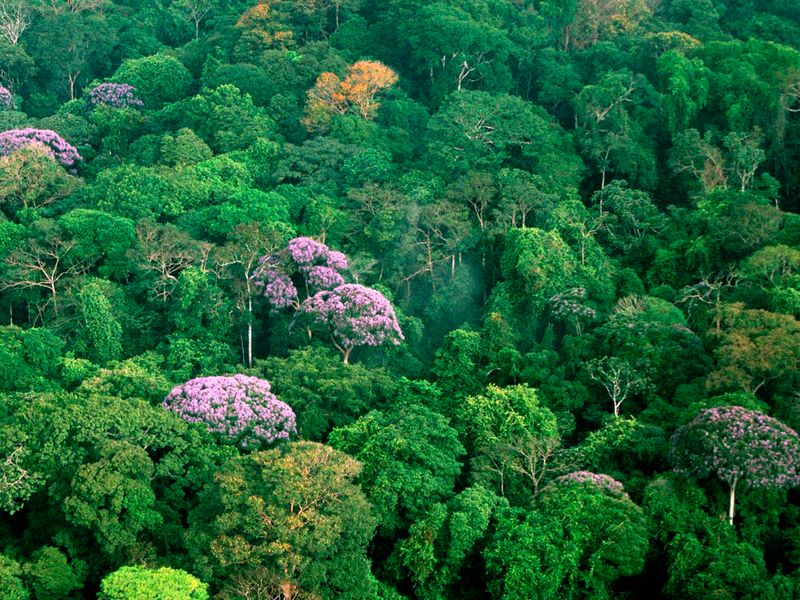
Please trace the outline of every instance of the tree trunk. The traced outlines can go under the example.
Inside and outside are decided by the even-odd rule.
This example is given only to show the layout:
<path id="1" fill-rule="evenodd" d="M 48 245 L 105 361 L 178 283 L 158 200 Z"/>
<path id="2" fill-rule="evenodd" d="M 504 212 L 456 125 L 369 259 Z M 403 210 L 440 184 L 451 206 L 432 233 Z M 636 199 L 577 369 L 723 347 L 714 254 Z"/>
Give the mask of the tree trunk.
<path id="1" fill-rule="evenodd" d="M 349 358 L 351 353 L 353 349 L 353 347 L 349 347 L 343 351 L 343 363 L 345 364 L 349 364 Z"/>
<path id="2" fill-rule="evenodd" d="M 247 333 L 248 337 L 247 360 L 247 366 L 252 368 L 253 358 L 253 322 L 252 324 L 253 316 L 252 299 L 250 296 L 248 299 L 248 318 Z"/>
<path id="3" fill-rule="evenodd" d="M 737 480 L 735 477 L 730 486 L 729 511 L 729 523 L 732 527 L 734 521 L 735 501 L 735 488 Z"/>
<path id="4" fill-rule="evenodd" d="M 293 597 L 294 587 L 291 582 L 283 582 L 280 586 L 283 600 L 292 600 Z"/>

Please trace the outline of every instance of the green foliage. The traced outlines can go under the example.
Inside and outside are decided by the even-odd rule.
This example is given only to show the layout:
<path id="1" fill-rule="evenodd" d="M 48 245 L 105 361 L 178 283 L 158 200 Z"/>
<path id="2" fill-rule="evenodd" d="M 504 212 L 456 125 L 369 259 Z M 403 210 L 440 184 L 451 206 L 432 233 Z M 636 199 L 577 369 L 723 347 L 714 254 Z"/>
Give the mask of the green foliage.
<path id="1" fill-rule="evenodd" d="M 279 449 L 260 452 L 232 459 L 217 474 L 214 484 L 209 486 L 201 503 L 191 516 L 191 543 L 198 574 L 215 573 L 233 586 L 257 585 L 259 579 L 271 594 L 283 591 L 318 594 L 323 598 L 365 598 L 370 592 L 369 564 L 365 552 L 375 526 L 369 505 L 361 491 L 352 481 L 360 472 L 360 464 L 351 458 L 327 446 L 312 442 L 294 442 Z"/>
<path id="2" fill-rule="evenodd" d="M 395 385 L 385 370 L 365 367 L 361 364 L 344 365 L 340 357 L 331 350 L 317 347 L 309 347 L 292 351 L 287 359 L 272 357 L 261 363 L 262 375 L 272 383 L 274 393 L 283 401 L 292 406 L 296 413 L 298 433 L 305 439 L 324 440 L 333 428 L 349 424 L 361 415 L 379 406 L 394 391 Z"/>
<path id="3" fill-rule="evenodd" d="M 525 386 L 511 386 L 504 388 L 490 385 L 483 394 L 469 397 L 464 400 L 458 413 L 458 425 L 468 441 L 472 463 L 472 475 L 475 480 L 520 504 L 526 504 L 538 491 L 539 485 L 547 473 L 547 465 L 561 441 L 556 416 L 547 408 L 540 405 L 536 391 Z"/>
<path id="4" fill-rule="evenodd" d="M 29 600 L 31 596 L 21 577 L 22 573 L 22 567 L 18 562 L 5 555 L 0 555 L 0 590 L 4 598 L 11 600 Z"/>
<path id="5" fill-rule="evenodd" d="M 556 231 L 547 232 L 536 228 L 523 228 L 510 231 L 506 236 L 504 252 L 500 264 L 503 276 L 509 284 L 515 301 L 535 313 L 542 310 L 547 299 L 570 286 L 573 280 L 572 276 L 577 268 L 575 256 Z"/>
<path id="6" fill-rule="evenodd" d="M 58 362 L 64 342 L 48 329 L 34 329 L 24 330 L 13 325 L 0 328 L 0 386 L 0 390 L 11 391 L 41 390 L 51 388 L 57 378 Z"/>
<path id="7" fill-rule="evenodd" d="M 77 344 L 78 349 L 96 363 L 104 365 L 110 361 L 119 359 L 122 349 L 122 327 L 114 316 L 110 302 L 105 294 L 102 283 L 98 281 L 90 281 L 81 288 L 77 295 L 78 317 L 81 323 L 82 338 Z"/>
<path id="8" fill-rule="evenodd" d="M 379 533 L 389 539 L 425 514 L 430 503 L 446 501 L 452 496 L 455 481 L 461 470 L 460 459 L 464 452 L 455 430 L 450 427 L 444 417 L 421 406 L 412 405 L 400 408 L 390 413 L 372 412 L 346 427 L 336 429 L 330 434 L 329 445 L 351 455 L 364 465 L 358 481 L 372 505 L 379 524 Z"/>
<path id="9" fill-rule="evenodd" d="M 668 440 L 700 411 L 745 407 L 798 428 L 800 351 L 800 14 L 791 0 L 302 0 L 50 0 L 0 0 L 0 598 L 177 597 L 184 588 L 223 599 L 423 598 L 429 600 L 508 598 L 791 598 L 800 594 L 800 513 L 796 489 L 752 489 L 741 495 L 733 529 L 721 514 L 733 491 L 711 479 L 695 483 L 669 475 Z M 406 339 L 399 348 L 358 350 L 356 364 L 346 365 L 302 319 L 272 309 L 262 272 L 283 269 L 287 241 L 305 235 L 345 254 L 333 257 L 345 282 L 377 289 L 392 302 Z M 175 383 L 234 372 L 263 377 L 296 412 L 301 441 L 266 456 L 218 444 L 203 428 L 177 419 L 160 406 Z M 66 169 L 43 147 L 4 148 L 9 129 L 50 129 L 78 150 L 81 159 Z M 93 104 L 89 91 L 104 83 L 131 85 L 143 103 L 125 107 Z M 572 483 L 605 482 L 599 492 L 559 479 L 576 468 Z M 307 274 L 297 271 L 290 282 L 305 299 Z M 296 511 L 296 499 L 314 496 L 324 505 Z M 642 512 L 607 477 L 623 482 Z"/>
<path id="10" fill-rule="evenodd" d="M 26 569 L 26 573 L 31 582 L 31 587 L 36 598 L 47 599 L 53 599 L 69 597 L 71 593 L 83 587 L 80 564 L 77 571 L 74 564 L 69 564 L 67 556 L 56 548 L 48 546 L 44 546 L 34 554 L 34 560 Z"/>
<path id="11" fill-rule="evenodd" d="M 157 569 L 135 566 L 125 566 L 106 576 L 101 583 L 100 599 L 105 600 L 208 600 L 207 585 L 201 582 L 195 577 L 183 571 L 165 567 Z"/>
<path id="12" fill-rule="evenodd" d="M 508 510 L 500 516 L 493 542 L 486 551 L 487 569 L 497 577 L 491 588 L 493 596 L 500 598 L 612 598 L 610 587 L 618 577 L 634 575 L 642 570 L 648 546 L 647 528 L 642 511 L 622 492 L 610 492 L 590 483 L 567 483 L 557 479 L 543 491 L 535 510 L 529 512 Z"/>
<path id="13" fill-rule="evenodd" d="M 126 59 L 122 63 L 113 76 L 112 80 L 117 83 L 126 83 L 134 86 L 138 97 L 150 108 L 159 108 L 166 103 L 177 101 L 186 96 L 192 83 L 191 73 L 183 66 L 177 58 L 164 54 L 156 54 L 148 57 Z"/>

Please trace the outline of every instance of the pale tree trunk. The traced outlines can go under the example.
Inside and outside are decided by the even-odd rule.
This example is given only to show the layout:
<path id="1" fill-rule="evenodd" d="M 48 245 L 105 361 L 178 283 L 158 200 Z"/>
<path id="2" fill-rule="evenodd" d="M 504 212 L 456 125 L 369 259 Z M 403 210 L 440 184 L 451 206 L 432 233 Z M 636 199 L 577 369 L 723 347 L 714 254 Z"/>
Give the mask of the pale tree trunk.
<path id="1" fill-rule="evenodd" d="M 735 477 L 730 485 L 729 511 L 729 523 L 732 527 L 734 521 L 735 501 L 735 489 L 737 480 Z"/>
<path id="2" fill-rule="evenodd" d="M 253 361 L 253 316 L 252 297 L 248 297 L 248 317 L 247 334 L 248 338 L 247 357 L 247 363 L 248 367 L 252 367 Z"/>

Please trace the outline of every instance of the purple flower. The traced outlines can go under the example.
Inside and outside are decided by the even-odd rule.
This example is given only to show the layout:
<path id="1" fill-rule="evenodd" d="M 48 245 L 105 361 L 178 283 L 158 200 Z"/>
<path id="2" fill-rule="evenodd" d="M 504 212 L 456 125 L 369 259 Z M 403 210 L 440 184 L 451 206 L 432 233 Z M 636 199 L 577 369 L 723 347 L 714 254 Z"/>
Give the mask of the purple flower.
<path id="1" fill-rule="evenodd" d="M 599 474 L 587 471 L 576 471 L 557 478 L 546 487 L 553 486 L 578 485 L 587 485 L 595 487 L 604 493 L 613 496 L 627 499 L 628 495 L 624 490 L 622 483 L 607 475 L 603 474 Z"/>
<path id="2" fill-rule="evenodd" d="M 287 248 L 289 256 L 294 263 L 299 266 L 310 266 L 319 260 L 326 261 L 329 251 L 327 246 L 308 237 L 298 237 L 290 241 Z"/>
<path id="3" fill-rule="evenodd" d="M 326 266 L 332 269 L 341 270 L 339 271 L 348 269 L 348 262 L 346 257 L 343 253 L 336 251 L 329 251 L 327 255 L 326 262 Z"/>
<path id="4" fill-rule="evenodd" d="M 298 292 L 296 288 L 289 277 L 273 268 L 267 262 L 263 262 L 256 270 L 254 274 L 256 287 L 263 289 L 263 294 L 274 310 L 279 310 L 291 307 L 297 305 Z"/>
<path id="5" fill-rule="evenodd" d="M 316 290 L 329 290 L 337 287 L 345 283 L 344 279 L 340 273 L 334 269 L 326 266 L 313 266 L 306 272 L 306 279 L 310 287 Z"/>
<path id="6" fill-rule="evenodd" d="M 15 102 L 13 96 L 10 91 L 6 88 L 0 84 L 0 111 L 10 111 L 16 109 Z"/>
<path id="7" fill-rule="evenodd" d="M 298 237 L 289 241 L 285 250 L 275 255 L 260 257 L 259 266 L 254 273 L 255 283 L 261 289 L 274 310 L 280 310 L 292 307 L 296 309 L 300 306 L 298 288 L 308 293 L 331 289 L 346 283 L 340 271 L 347 269 L 347 259 L 343 253 L 329 250 L 328 246 L 308 237 Z"/>
<path id="8" fill-rule="evenodd" d="M 352 349 L 357 346 L 380 346 L 386 343 L 399 344 L 404 338 L 391 304 L 379 291 L 357 284 L 343 284 L 330 291 L 322 291 L 307 299 L 300 307 L 300 311 L 309 315 L 319 324 L 328 328 L 335 343 L 344 356 L 346 363 Z"/>
<path id="9" fill-rule="evenodd" d="M 0 156 L 6 156 L 23 147 L 36 144 L 44 147 L 50 156 L 66 167 L 73 167 L 81 158 L 76 148 L 67 142 L 54 131 L 29 128 L 8 130 L 0 134 Z"/>
<path id="10" fill-rule="evenodd" d="M 129 84 L 109 83 L 103 83 L 94 88 L 89 92 L 88 97 L 89 103 L 93 106 L 104 105 L 116 108 L 143 107 L 143 102 L 134 96 L 135 88 Z"/>
<path id="11" fill-rule="evenodd" d="M 173 389 L 163 402 L 163 407 L 174 412 L 188 423 L 204 423 L 208 431 L 222 436 L 226 441 L 237 444 L 244 448 L 256 448 L 262 443 L 270 444 L 277 440 L 286 439 L 296 431 L 295 414 L 289 406 L 279 400 L 272 392 L 268 381 L 246 375 L 239 374 L 232 376 L 204 377 L 193 379 Z"/>

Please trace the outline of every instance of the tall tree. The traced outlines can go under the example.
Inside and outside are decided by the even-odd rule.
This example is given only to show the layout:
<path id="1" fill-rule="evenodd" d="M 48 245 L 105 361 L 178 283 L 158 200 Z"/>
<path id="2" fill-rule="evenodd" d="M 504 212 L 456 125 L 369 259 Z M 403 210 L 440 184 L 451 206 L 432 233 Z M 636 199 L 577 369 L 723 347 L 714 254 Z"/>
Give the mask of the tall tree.
<path id="1" fill-rule="evenodd" d="M 671 458 L 677 470 L 688 475 L 703 477 L 713 473 L 729 487 L 729 504 L 728 515 L 729 523 L 733 525 L 737 484 L 757 488 L 772 488 L 791 487 L 800 484 L 800 469 L 797 460 L 800 455 L 800 436 L 793 430 L 776 420 L 764 414 L 737 406 L 723 406 L 702 411 L 687 425 L 678 430 L 672 438 Z"/>

